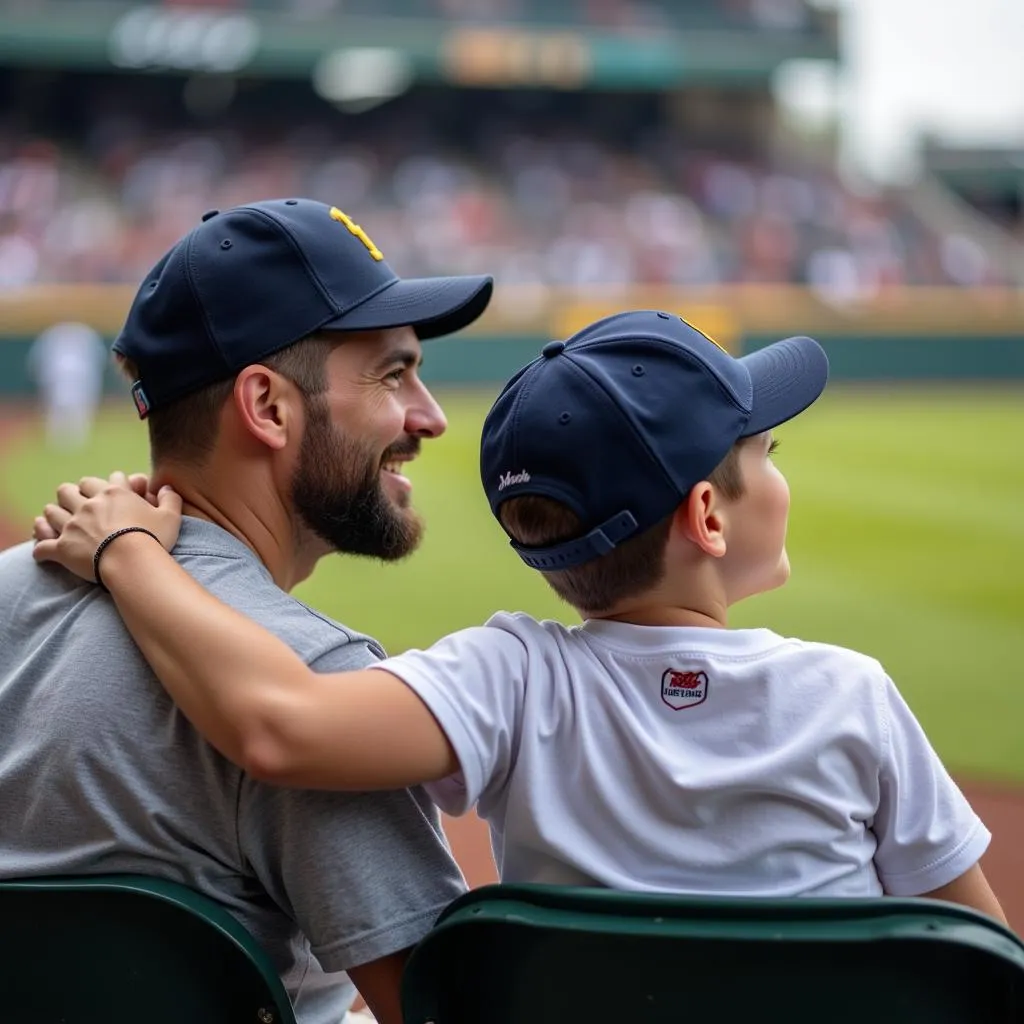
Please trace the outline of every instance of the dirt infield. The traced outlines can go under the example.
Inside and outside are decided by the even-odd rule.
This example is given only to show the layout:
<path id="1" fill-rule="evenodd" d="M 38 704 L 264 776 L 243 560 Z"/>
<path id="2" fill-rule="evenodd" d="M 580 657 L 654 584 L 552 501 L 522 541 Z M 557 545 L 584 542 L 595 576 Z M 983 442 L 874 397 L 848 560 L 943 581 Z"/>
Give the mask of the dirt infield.
<path id="1" fill-rule="evenodd" d="M 958 782 L 993 834 L 993 842 L 982 863 L 987 875 L 1000 899 L 1011 923 L 1019 933 L 1024 934 L 1024 788 L 974 782 L 959 777 Z M 496 880 L 486 827 L 474 814 L 458 819 L 445 819 L 445 827 L 457 858 L 470 884 L 475 886 Z M 26 409 L 0 406 L 0 458 L 4 449 L 29 423 Z M 15 522 L 0 509 L 0 549 L 30 538 L 31 523 Z"/>

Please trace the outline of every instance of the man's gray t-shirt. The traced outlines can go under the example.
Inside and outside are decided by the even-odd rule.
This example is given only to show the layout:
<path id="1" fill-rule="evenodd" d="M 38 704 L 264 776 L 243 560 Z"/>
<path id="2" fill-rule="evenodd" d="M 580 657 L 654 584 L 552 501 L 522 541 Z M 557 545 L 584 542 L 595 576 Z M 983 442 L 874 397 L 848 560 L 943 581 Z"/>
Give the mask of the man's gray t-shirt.
<path id="1" fill-rule="evenodd" d="M 180 881 L 220 901 L 254 934 L 275 961 L 303 1024 L 336 1024 L 355 994 L 343 971 L 415 944 L 464 885 L 444 840 L 435 808 L 419 789 L 365 794 L 348 794 L 272 787 L 252 780 L 204 741 L 167 696 L 126 631 L 109 596 L 58 567 L 36 565 L 28 543 L 0 553 L 0 877 L 133 871 Z M 285 640 L 315 670 L 326 672 L 366 667 L 383 656 L 378 644 L 318 614 L 277 587 L 266 568 L 246 545 L 212 523 L 185 517 L 174 557 L 211 592 Z"/>

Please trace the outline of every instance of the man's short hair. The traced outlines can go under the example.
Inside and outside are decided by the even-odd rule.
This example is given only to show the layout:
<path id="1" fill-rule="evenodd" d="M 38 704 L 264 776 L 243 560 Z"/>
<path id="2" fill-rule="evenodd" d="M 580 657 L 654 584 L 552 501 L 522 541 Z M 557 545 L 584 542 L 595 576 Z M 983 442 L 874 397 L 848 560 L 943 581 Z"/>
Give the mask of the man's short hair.
<path id="1" fill-rule="evenodd" d="M 564 600 L 578 610 L 593 613 L 606 611 L 624 600 L 652 588 L 661 581 L 665 571 L 664 556 L 672 520 L 672 514 L 646 530 L 624 541 L 607 554 L 572 568 L 542 573 L 550 586 Z M 563 503 L 546 497 L 530 495 L 506 500 L 499 508 L 499 520 L 512 538 L 522 545 L 539 546 L 559 543 L 581 535 L 582 527 L 579 517 Z M 739 462 L 740 440 L 707 478 L 728 500 L 735 500 L 743 494 L 743 485 Z"/>
<path id="2" fill-rule="evenodd" d="M 221 412 L 234 387 L 235 380 L 234 376 L 204 387 L 150 412 L 146 420 L 149 432 L 151 463 L 155 466 L 166 461 L 186 462 L 202 465 L 213 451 L 218 435 Z M 307 399 L 327 391 L 326 358 L 341 339 L 341 335 L 314 334 L 260 360 L 259 364 L 280 374 L 297 386 Z M 117 356 L 118 365 L 129 380 L 137 379 L 136 368 L 125 357 Z"/>

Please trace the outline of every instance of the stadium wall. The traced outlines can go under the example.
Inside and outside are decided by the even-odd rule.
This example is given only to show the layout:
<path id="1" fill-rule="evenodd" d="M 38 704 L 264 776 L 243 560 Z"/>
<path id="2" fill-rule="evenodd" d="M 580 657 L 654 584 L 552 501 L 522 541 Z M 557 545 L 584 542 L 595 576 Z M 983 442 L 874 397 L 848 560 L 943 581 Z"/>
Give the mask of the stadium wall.
<path id="1" fill-rule="evenodd" d="M 615 294 L 499 289 L 490 310 L 470 331 L 429 343 L 423 374 L 429 382 L 466 385 L 503 382 L 552 338 L 567 337 L 589 322 L 624 308 L 654 308 L 677 312 L 736 353 L 750 352 L 780 337 L 806 333 L 820 340 L 829 353 L 834 380 L 869 381 L 949 380 L 962 379 L 985 381 L 1024 380 L 1024 293 L 1010 290 L 904 289 L 861 303 L 831 304 L 801 287 L 738 286 L 683 293 L 676 289 L 631 289 Z M 50 286 L 0 294 L 0 398 L 27 395 L 34 389 L 26 367 L 29 347 L 39 332 L 56 321 L 75 319 L 88 323 L 109 339 L 116 335 L 135 289 L 119 286 Z M 125 388 L 112 366 L 107 383 L 112 393 Z"/>
<path id="2" fill-rule="evenodd" d="M 1024 381 L 1024 334 L 985 337 L 859 336 L 818 336 L 829 355 L 832 381 L 939 381 L 962 380 L 987 381 Z M 539 353 L 548 336 L 521 336 L 451 339 L 430 342 L 422 377 L 431 384 L 473 385 L 502 383 L 516 370 Z M 25 365 L 32 338 L 7 336 L 0 339 L 0 400 L 26 397 L 35 390 Z M 737 352 L 752 351 L 775 340 L 776 336 L 751 336 L 732 348 Z M 107 381 L 108 393 L 126 392 L 126 385 L 111 367 Z"/>

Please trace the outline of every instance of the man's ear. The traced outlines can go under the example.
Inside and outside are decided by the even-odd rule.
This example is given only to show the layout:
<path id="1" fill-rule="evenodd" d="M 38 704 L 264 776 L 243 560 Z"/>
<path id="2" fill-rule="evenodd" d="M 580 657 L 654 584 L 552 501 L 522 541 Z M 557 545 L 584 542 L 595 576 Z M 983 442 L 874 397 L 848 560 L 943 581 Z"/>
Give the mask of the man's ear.
<path id="1" fill-rule="evenodd" d="M 298 389 L 281 375 L 259 364 L 252 364 L 238 373 L 233 389 L 232 400 L 241 425 L 254 439 L 274 450 L 280 450 L 288 443 L 289 437 L 301 424 Z"/>
<path id="2" fill-rule="evenodd" d="M 709 482 L 703 481 L 694 486 L 687 497 L 679 506 L 675 514 L 676 520 L 675 526 L 681 530 L 686 538 L 704 553 L 712 557 L 722 557 L 726 552 L 725 519 L 720 496 Z"/>

